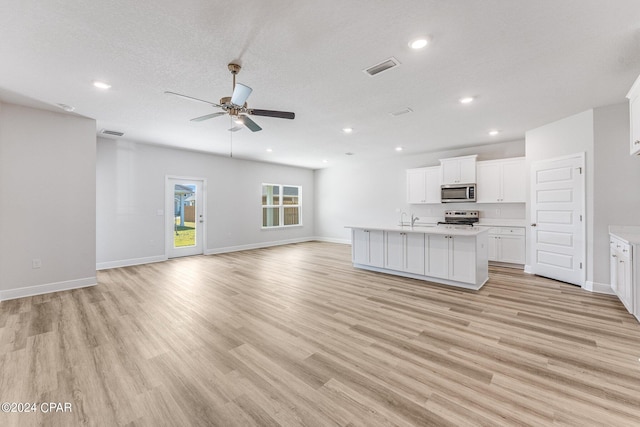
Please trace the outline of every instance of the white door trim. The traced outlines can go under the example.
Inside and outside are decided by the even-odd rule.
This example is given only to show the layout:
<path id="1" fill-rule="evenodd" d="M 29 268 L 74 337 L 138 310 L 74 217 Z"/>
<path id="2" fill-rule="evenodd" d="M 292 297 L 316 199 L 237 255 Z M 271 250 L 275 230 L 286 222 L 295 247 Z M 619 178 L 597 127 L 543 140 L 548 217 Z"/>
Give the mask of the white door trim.
<path id="1" fill-rule="evenodd" d="M 173 188 L 170 189 L 170 181 L 174 180 L 197 181 L 202 183 L 202 213 L 204 220 L 201 226 L 202 228 L 202 254 L 207 253 L 207 217 L 206 213 L 207 201 L 207 179 L 202 177 L 170 175 L 165 175 L 165 222 L 164 228 L 165 244 L 165 258 L 170 259 L 172 253 L 173 239 L 169 238 L 168 231 L 173 225 L 173 220 L 175 222 L 173 200 Z M 168 196 L 171 192 L 171 197 Z"/>
<path id="2" fill-rule="evenodd" d="M 586 200 L 587 196 L 586 187 L 586 152 L 580 152 L 574 154 L 536 161 L 531 163 L 530 174 L 530 209 L 529 207 L 530 214 L 529 243 L 530 265 L 527 266 L 526 271 L 537 275 L 535 258 L 536 254 L 536 240 L 533 235 L 533 223 L 535 223 L 534 201 L 535 195 L 533 191 L 535 181 L 534 172 L 534 165 L 544 162 L 547 163 L 568 160 L 577 160 L 580 168 L 583 168 L 579 178 L 582 189 L 581 211 L 582 219 L 580 227 L 580 231 L 582 234 L 582 246 L 579 250 L 582 264 L 579 275 L 579 283 L 575 283 L 583 288 L 587 285 L 586 281 L 587 259 L 587 219 Z"/>

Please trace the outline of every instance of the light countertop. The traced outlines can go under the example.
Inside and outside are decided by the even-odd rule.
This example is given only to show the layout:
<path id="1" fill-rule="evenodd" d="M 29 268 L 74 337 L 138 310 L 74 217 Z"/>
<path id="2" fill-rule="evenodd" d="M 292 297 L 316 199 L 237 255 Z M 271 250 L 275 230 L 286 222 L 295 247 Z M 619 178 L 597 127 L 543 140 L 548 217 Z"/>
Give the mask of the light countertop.
<path id="1" fill-rule="evenodd" d="M 413 233 L 450 235 L 473 236 L 489 231 L 489 227 L 476 226 L 472 228 L 462 226 L 448 225 L 435 225 L 417 224 L 413 227 L 408 225 L 404 226 L 397 225 L 375 226 L 364 226 L 360 225 L 356 226 L 345 226 L 345 228 L 359 229 L 402 232 Z"/>
<path id="2" fill-rule="evenodd" d="M 632 244 L 640 244 L 640 226 L 609 226 L 609 233 L 619 238 L 627 243 Z"/>
<path id="3" fill-rule="evenodd" d="M 477 225 L 481 226 L 492 227 L 496 227 L 500 226 L 505 227 L 528 227 L 528 222 L 524 219 L 512 219 L 490 218 L 480 218 L 480 219 Z M 439 217 L 421 217 L 419 221 L 416 222 L 416 224 L 425 225 L 431 225 L 435 226 L 439 221 L 443 221 L 443 218 Z"/>

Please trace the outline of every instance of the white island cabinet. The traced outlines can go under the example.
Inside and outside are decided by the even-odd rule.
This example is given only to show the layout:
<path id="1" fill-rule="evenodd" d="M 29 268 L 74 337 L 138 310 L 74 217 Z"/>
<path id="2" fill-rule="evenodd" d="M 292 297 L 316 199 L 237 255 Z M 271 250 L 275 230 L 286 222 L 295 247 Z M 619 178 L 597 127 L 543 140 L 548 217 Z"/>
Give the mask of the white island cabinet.
<path id="1" fill-rule="evenodd" d="M 480 289 L 488 279 L 488 229 L 483 227 L 463 228 L 453 226 L 415 227 L 414 228 L 397 226 L 385 227 L 373 227 L 349 226 L 352 230 L 353 244 L 352 249 L 354 266 L 359 268 L 475 290 Z M 366 241 L 370 241 L 374 232 L 383 233 L 382 248 L 384 261 L 382 265 L 373 263 L 362 253 L 369 254 Z M 368 233 L 368 240 L 362 233 Z M 380 253 L 378 248 L 376 251 L 378 258 Z"/>
<path id="2" fill-rule="evenodd" d="M 383 243 L 384 234 L 382 230 L 352 229 L 352 259 L 355 264 L 369 265 L 378 267 L 382 267 L 384 264 L 384 248 Z"/>

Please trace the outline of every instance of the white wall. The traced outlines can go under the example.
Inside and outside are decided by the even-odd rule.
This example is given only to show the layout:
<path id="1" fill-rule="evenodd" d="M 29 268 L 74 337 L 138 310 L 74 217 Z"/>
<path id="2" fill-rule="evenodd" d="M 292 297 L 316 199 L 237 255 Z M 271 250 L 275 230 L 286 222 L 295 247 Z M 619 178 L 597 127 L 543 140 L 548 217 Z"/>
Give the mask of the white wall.
<path id="1" fill-rule="evenodd" d="M 393 224 L 399 221 L 398 209 L 415 214 L 421 218 L 442 219 L 446 209 L 451 209 L 452 205 L 448 204 L 422 205 L 409 205 L 406 201 L 406 169 L 419 167 L 439 165 L 439 159 L 474 154 L 478 154 L 478 161 L 525 156 L 524 140 L 499 143 L 454 150 L 411 155 L 392 153 L 389 158 L 371 162 L 357 161 L 355 155 L 352 163 L 316 171 L 315 176 L 316 204 L 316 234 L 326 239 L 350 243 L 350 231 L 343 227 L 350 225 L 375 224 Z M 458 209 L 478 209 L 483 218 L 525 219 L 525 204 L 455 204 Z M 495 212 L 498 205 L 500 213 Z"/>
<path id="2" fill-rule="evenodd" d="M 609 240 L 608 229 L 609 225 L 640 225 L 640 156 L 629 156 L 629 110 L 628 101 L 618 104 L 594 109 L 595 129 L 594 135 L 595 145 L 594 216 L 593 245 L 594 249 L 594 282 L 610 284 L 609 269 Z"/>
<path id="3" fill-rule="evenodd" d="M 314 193 L 313 170 L 233 159 L 196 152 L 167 148 L 121 140 L 99 138 L 97 146 L 97 261 L 99 269 L 165 259 L 165 218 L 156 214 L 158 210 L 165 210 L 165 179 L 166 175 L 205 178 L 208 186 L 206 213 L 207 232 L 206 241 L 206 253 L 211 253 L 312 239 L 314 235 Z M 303 186 L 303 226 L 283 229 L 262 230 L 261 186 L 263 182 Z"/>
<path id="4" fill-rule="evenodd" d="M 96 125 L 94 120 L 75 116 L 4 103 L 0 103 L 0 213 L 0 300 L 96 284 L 95 263 L 95 199 L 95 141 Z M 32 269 L 32 259 L 41 259 L 42 268 Z"/>

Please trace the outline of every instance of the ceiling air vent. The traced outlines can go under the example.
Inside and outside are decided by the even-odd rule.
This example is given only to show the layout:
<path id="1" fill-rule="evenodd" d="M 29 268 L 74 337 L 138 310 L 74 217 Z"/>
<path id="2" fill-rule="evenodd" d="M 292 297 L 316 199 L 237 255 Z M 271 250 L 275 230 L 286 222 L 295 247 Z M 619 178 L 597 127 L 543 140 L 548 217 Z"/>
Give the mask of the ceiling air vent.
<path id="1" fill-rule="evenodd" d="M 391 58 L 370 67 L 364 70 L 363 71 L 372 77 L 380 73 L 390 69 L 396 67 L 400 64 L 398 60 L 392 57 Z"/>
<path id="2" fill-rule="evenodd" d="M 122 132 L 109 130 L 103 129 L 98 132 L 103 135 L 118 137 L 121 137 L 125 134 Z"/>
<path id="3" fill-rule="evenodd" d="M 395 117 L 413 112 L 413 110 L 412 109 L 407 107 L 407 108 L 397 111 L 389 113 Z"/>

